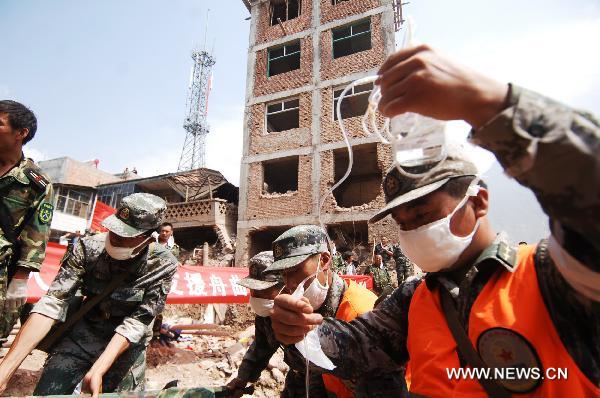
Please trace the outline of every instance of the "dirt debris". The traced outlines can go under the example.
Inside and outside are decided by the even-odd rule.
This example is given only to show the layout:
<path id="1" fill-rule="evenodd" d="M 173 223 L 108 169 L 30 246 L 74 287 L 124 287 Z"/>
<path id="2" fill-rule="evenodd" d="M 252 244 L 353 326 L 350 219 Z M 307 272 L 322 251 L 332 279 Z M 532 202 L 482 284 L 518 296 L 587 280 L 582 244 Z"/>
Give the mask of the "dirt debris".
<path id="1" fill-rule="evenodd" d="M 178 380 L 178 387 L 216 387 L 223 386 L 236 375 L 244 355 L 254 338 L 254 316 L 247 305 L 231 305 L 227 312 L 225 325 L 218 326 L 218 331 L 230 331 L 227 336 L 194 335 L 184 335 L 184 341 L 174 342 L 171 348 L 152 343 L 147 352 L 146 390 L 160 390 L 170 381 Z M 2 396 L 22 396 L 31 395 L 40 376 L 46 356 L 44 352 L 34 350 L 26 359 L 9 384 Z M 253 397 L 268 398 L 279 396 L 289 367 L 284 363 L 282 350 L 278 350 L 271 359 L 267 368 L 255 385 Z M 171 324 L 192 323 L 196 320 L 200 319 L 206 306 L 194 305 L 167 305 L 164 314 L 164 322 Z"/>

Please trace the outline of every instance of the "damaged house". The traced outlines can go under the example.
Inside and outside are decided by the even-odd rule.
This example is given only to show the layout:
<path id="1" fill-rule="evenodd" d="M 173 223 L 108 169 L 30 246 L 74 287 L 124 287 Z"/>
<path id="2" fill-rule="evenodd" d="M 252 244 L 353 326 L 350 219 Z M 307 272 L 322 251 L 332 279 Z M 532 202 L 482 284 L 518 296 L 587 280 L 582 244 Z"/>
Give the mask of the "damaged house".
<path id="1" fill-rule="evenodd" d="M 402 23 L 401 4 L 395 0 L 243 0 L 251 16 L 244 128 L 236 259 L 237 265 L 246 265 L 249 258 L 262 250 L 269 250 L 274 239 L 289 227 L 303 223 L 318 224 L 319 199 L 344 175 L 348 164 L 348 153 L 335 110 L 342 90 L 353 80 L 375 74 L 388 55 L 395 50 L 395 33 Z M 389 217 L 373 226 L 367 222 L 384 204 L 381 178 L 393 162 L 390 147 L 381 144 L 377 137 L 365 134 L 361 126 L 361 117 L 365 112 L 373 84 L 356 85 L 341 102 L 341 114 L 353 151 L 354 165 L 348 179 L 325 200 L 321 218 L 339 251 L 355 250 L 363 260 L 369 258 L 374 242 L 384 235 L 394 239 L 396 231 Z"/>
<path id="2" fill-rule="evenodd" d="M 202 263 L 203 250 L 209 249 L 208 257 L 212 264 L 229 265 L 233 262 L 233 254 L 235 250 L 235 239 L 238 197 L 238 188 L 226 180 L 220 172 L 205 168 L 193 170 L 100 185 L 97 188 L 98 200 L 115 208 L 123 197 L 135 192 L 143 192 L 155 194 L 167 201 L 167 212 L 164 220 L 173 224 L 175 240 L 182 250 L 180 261 L 184 263 Z"/>

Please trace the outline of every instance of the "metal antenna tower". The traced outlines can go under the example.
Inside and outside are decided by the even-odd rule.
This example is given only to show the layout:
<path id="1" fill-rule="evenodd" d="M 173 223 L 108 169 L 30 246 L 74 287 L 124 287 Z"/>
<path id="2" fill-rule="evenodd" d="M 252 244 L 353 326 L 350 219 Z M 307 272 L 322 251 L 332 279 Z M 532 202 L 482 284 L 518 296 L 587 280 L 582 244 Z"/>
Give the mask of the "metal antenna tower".
<path id="1" fill-rule="evenodd" d="M 209 132 L 209 127 L 207 121 L 207 114 L 208 98 L 210 91 L 212 66 L 216 63 L 214 57 L 205 50 L 191 52 L 194 63 L 191 71 L 186 108 L 186 117 L 183 126 L 186 131 L 186 136 L 178 167 L 178 171 L 185 171 L 200 168 L 205 166 L 205 140 L 206 136 Z"/>

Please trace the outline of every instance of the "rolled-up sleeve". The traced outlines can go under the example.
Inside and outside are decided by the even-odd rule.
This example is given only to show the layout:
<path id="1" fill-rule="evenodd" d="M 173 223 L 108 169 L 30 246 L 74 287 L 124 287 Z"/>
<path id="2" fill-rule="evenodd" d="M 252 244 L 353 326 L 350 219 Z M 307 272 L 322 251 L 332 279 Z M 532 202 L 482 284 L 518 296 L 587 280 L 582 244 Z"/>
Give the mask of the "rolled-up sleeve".
<path id="1" fill-rule="evenodd" d="M 493 152 L 507 173 L 523 185 L 532 190 L 546 214 L 550 217 L 552 233 L 565 250 L 596 272 L 600 271 L 600 222 L 600 127 L 600 123 L 591 114 L 576 110 L 531 91 L 512 85 L 508 107 L 480 129 L 472 132 L 471 139 L 474 143 Z"/>
<path id="2" fill-rule="evenodd" d="M 84 251 L 80 241 L 63 257 L 59 271 L 49 288 L 46 294 L 33 307 L 32 312 L 39 313 L 61 322 L 65 322 L 68 306 L 68 299 L 74 296 L 81 284 L 81 279 L 85 271 L 84 266 L 85 260 Z"/>

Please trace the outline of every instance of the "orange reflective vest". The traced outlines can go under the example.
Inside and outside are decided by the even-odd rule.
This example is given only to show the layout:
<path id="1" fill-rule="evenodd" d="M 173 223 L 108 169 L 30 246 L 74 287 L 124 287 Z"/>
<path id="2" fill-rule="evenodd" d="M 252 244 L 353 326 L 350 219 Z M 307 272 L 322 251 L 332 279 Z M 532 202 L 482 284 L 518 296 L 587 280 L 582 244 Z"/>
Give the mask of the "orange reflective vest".
<path id="1" fill-rule="evenodd" d="M 377 299 L 377 297 L 374 293 L 351 280 L 344 294 L 341 301 L 336 314 L 337 319 L 349 322 L 358 316 L 364 313 L 372 310 Z M 353 393 L 351 392 L 339 378 L 327 374 L 323 374 L 323 379 L 327 393 L 339 398 L 347 398 L 354 397 Z"/>
<path id="2" fill-rule="evenodd" d="M 502 384 L 511 392 L 521 397 L 600 397 L 600 390 L 581 371 L 567 352 L 560 339 L 541 296 L 534 264 L 535 246 L 520 247 L 518 254 L 518 265 L 514 272 L 496 272 L 489 280 L 475 301 L 469 315 L 468 336 L 487 366 L 502 369 L 491 370 L 490 377 L 504 380 Z M 460 369 L 456 343 L 447 324 L 441 305 L 439 290 L 430 291 L 423 282 L 416 290 L 409 308 L 408 352 L 410 357 L 411 377 L 410 393 L 431 397 L 480 397 L 487 396 L 476 378 L 452 375 L 450 369 Z M 466 370 L 475 371 L 468 366 Z"/>

